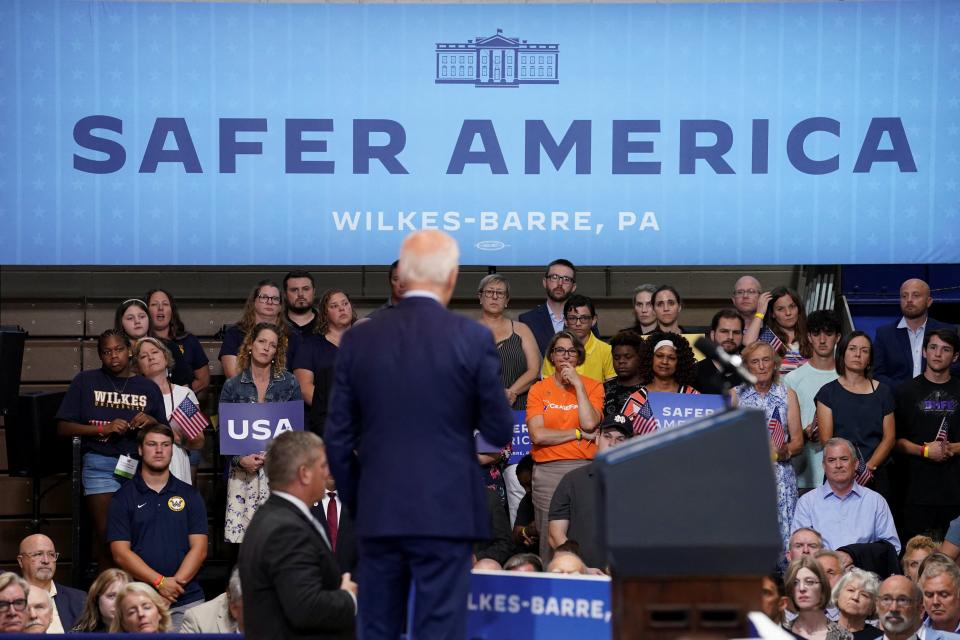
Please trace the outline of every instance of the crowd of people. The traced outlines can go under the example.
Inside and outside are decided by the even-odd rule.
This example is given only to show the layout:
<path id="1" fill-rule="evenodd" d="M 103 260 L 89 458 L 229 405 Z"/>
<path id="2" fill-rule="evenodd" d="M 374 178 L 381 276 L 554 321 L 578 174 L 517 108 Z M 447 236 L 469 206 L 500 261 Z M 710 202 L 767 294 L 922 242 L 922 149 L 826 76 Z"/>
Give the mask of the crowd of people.
<path id="1" fill-rule="evenodd" d="M 547 265 L 542 280 L 546 301 L 513 319 L 510 313 L 510 282 L 496 273 L 478 282 L 479 320 L 499 356 L 500 387 L 507 406 L 525 413 L 532 451 L 511 465 L 511 447 L 477 447 L 477 472 L 485 487 L 491 537 L 472 544 L 473 568 L 584 574 L 609 572 L 597 525 L 597 481 L 591 462 L 598 452 L 662 429 L 649 407 L 649 393 L 722 394 L 730 405 L 763 411 L 768 425 L 783 554 L 763 583 L 763 610 L 799 638 L 907 638 L 923 627 L 926 640 L 960 630 L 960 381 L 955 377 L 960 344 L 956 329 L 927 315 L 934 298 L 925 282 L 909 279 L 900 287 L 901 318 L 870 336 L 861 331 L 845 332 L 833 311 L 806 312 L 799 294 L 786 287 L 764 290 L 757 278 L 744 274 L 732 287 L 731 306 L 716 311 L 705 336 L 730 356 L 739 355 L 756 382 L 741 384 L 712 358 L 698 359 L 682 321 L 682 295 L 670 284 L 640 284 L 632 297 L 635 322 L 604 341 L 594 300 L 578 291 L 575 265 L 560 258 Z M 252 550 L 270 534 L 260 511 L 282 521 L 298 509 L 315 523 L 337 566 L 317 602 L 332 609 L 323 624 L 334 630 L 357 612 L 357 586 L 349 576 L 357 562 L 357 541 L 349 505 L 341 500 L 319 440 L 278 440 L 265 451 L 224 459 L 227 490 L 223 535 L 241 561 L 222 593 L 208 600 L 197 579 L 209 548 L 207 506 L 193 485 L 204 434 L 193 417 L 211 386 L 208 362 L 197 338 L 185 328 L 172 292 L 157 288 L 119 305 L 114 327 L 98 336 L 100 368 L 77 373 L 57 414 L 59 434 L 81 437 L 83 487 L 100 573 L 86 593 L 52 581 L 59 555 L 48 536 L 32 535 L 22 541 L 18 558 L 23 575 L 0 574 L 0 631 L 234 632 L 244 630 L 242 579 L 257 583 L 265 578 Z M 233 403 L 304 402 L 309 432 L 324 437 L 342 338 L 403 300 L 408 288 L 395 262 L 389 271 L 390 299 L 367 318 L 358 318 L 347 292 L 334 288 L 318 296 L 311 273 L 293 270 L 279 283 L 263 279 L 252 288 L 236 323 L 225 331 L 219 357 L 225 374 L 219 401 Z M 422 350 L 430 351 L 431 335 L 422 334 Z M 363 402 L 394 402 L 399 399 L 364 398 Z"/>

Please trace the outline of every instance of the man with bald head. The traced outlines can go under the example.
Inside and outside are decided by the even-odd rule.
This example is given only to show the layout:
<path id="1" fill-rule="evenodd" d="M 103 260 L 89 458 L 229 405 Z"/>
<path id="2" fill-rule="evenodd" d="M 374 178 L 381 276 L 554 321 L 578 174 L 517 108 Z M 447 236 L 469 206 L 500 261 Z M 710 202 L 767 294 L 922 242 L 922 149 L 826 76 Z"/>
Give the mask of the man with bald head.
<path id="1" fill-rule="evenodd" d="M 343 502 L 354 516 L 357 540 L 360 623 L 364 640 L 395 639 L 401 635 L 411 581 L 414 588 L 413 635 L 419 638 L 462 638 L 466 636 L 466 607 L 470 576 L 472 541 L 490 539 L 490 519 L 476 456 L 475 432 L 498 450 L 511 440 L 513 417 L 501 384 L 499 359 L 491 332 L 477 322 L 446 310 L 457 281 L 459 250 L 452 236 L 431 229 L 407 235 L 401 247 L 398 270 L 405 293 L 399 303 L 345 333 L 338 354 L 324 432 L 331 469 Z"/>
<path id="2" fill-rule="evenodd" d="M 23 539 L 20 544 L 17 560 L 23 577 L 32 588 L 37 588 L 49 593 L 53 603 L 52 618 L 48 633 L 63 633 L 72 629 L 83 610 L 86 594 L 82 591 L 57 583 L 53 580 L 59 556 L 51 539 L 44 534 L 33 534 Z"/>
<path id="3" fill-rule="evenodd" d="M 884 631 L 883 640 L 913 640 L 922 637 L 922 640 L 956 640 L 960 636 L 928 627 L 922 629 L 923 597 L 920 587 L 905 576 L 895 575 L 889 577 L 881 583 L 877 600 L 877 613 L 879 625 Z M 922 636 L 917 633 L 921 630 Z"/>
<path id="4" fill-rule="evenodd" d="M 758 313 L 758 306 L 759 296 L 762 291 L 760 283 L 758 279 L 750 275 L 743 275 L 735 283 L 731 300 L 739 314 L 743 317 L 744 322 L 744 326 L 748 326 L 753 320 L 755 314 Z"/>
<path id="5" fill-rule="evenodd" d="M 900 308 L 903 316 L 896 322 L 879 327 L 874 342 L 874 377 L 894 388 L 906 381 L 921 375 L 924 369 L 923 344 L 925 332 L 935 329 L 946 328 L 956 331 L 956 326 L 946 324 L 929 317 L 928 311 L 933 302 L 929 286 L 921 279 L 908 279 L 900 286 Z M 954 375 L 960 374 L 960 370 L 953 368 Z"/>

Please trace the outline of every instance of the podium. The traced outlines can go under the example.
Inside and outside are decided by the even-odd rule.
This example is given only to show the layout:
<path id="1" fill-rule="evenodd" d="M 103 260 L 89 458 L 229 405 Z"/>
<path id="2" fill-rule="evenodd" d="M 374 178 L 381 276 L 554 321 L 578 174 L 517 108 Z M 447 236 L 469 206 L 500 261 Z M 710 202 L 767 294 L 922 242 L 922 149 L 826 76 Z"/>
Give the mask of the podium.
<path id="1" fill-rule="evenodd" d="M 600 529 L 612 575 L 613 637 L 619 640 L 746 637 L 748 631 L 747 612 L 759 609 L 760 579 L 775 566 L 782 547 L 777 520 L 775 479 L 770 459 L 767 425 L 763 412 L 754 410 L 733 410 L 643 437 L 597 455 L 600 480 Z"/>

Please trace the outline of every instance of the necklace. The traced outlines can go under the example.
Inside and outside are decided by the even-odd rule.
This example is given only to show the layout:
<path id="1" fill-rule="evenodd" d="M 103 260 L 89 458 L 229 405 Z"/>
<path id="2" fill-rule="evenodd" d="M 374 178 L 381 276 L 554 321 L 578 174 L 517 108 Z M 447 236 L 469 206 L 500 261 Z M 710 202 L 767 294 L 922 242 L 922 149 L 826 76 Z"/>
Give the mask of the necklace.
<path id="1" fill-rule="evenodd" d="M 122 387 L 118 389 L 116 385 L 113 380 L 116 377 L 111 374 L 108 374 L 108 378 L 115 393 L 122 394 L 125 390 L 126 387 L 129 381 L 133 376 L 127 376 Z"/>

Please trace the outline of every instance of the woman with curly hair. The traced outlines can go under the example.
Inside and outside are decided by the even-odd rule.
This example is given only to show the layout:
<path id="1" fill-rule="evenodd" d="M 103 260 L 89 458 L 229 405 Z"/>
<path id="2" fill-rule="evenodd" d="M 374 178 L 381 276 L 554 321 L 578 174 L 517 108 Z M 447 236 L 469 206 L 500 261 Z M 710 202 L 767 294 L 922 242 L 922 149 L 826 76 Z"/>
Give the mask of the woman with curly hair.
<path id="1" fill-rule="evenodd" d="M 739 385 L 734 391 L 734 401 L 737 406 L 763 410 L 769 433 L 771 457 L 774 463 L 777 492 L 778 521 L 784 552 L 787 548 L 798 494 L 795 471 L 789 460 L 791 456 L 799 454 L 804 446 L 798 397 L 794 391 L 781 382 L 779 370 L 779 357 L 770 345 L 763 341 L 757 341 L 743 349 L 741 356 L 746 367 L 757 379 L 756 383 Z"/>
<path id="2" fill-rule="evenodd" d="M 758 310 L 754 317 L 744 330 L 743 342 L 744 346 L 759 340 L 769 343 L 781 360 L 779 371 L 781 375 L 786 375 L 804 364 L 813 355 L 812 346 L 808 338 L 806 313 L 798 292 L 786 287 L 777 287 L 770 291 L 761 293 L 758 302 Z"/>
<path id="3" fill-rule="evenodd" d="M 72 632 L 97 632 L 104 633 L 108 631 L 115 617 L 117 597 L 122 588 L 131 582 L 131 577 L 127 572 L 120 569 L 112 568 L 104 571 L 93 581 L 87 593 L 84 609 L 73 628 Z"/>
<path id="4" fill-rule="evenodd" d="M 225 377 L 229 379 L 239 374 L 243 367 L 239 366 L 238 359 L 241 343 L 255 325 L 262 323 L 273 324 L 283 335 L 286 346 L 284 350 L 285 360 L 289 362 L 300 343 L 299 332 L 288 332 L 284 312 L 284 298 L 281 294 L 281 289 L 273 280 L 260 280 L 251 291 L 246 300 L 240 321 L 226 330 L 218 357 L 221 363 Z"/>
<path id="5" fill-rule="evenodd" d="M 642 435 L 660 429 L 647 404 L 647 397 L 649 392 L 659 392 L 693 394 L 699 394 L 694 385 L 696 378 L 696 359 L 688 342 L 681 334 L 658 331 L 647 337 L 641 346 L 639 357 L 641 388 L 629 396 L 622 412 L 633 420 L 634 434 Z"/>
<path id="6" fill-rule="evenodd" d="M 276 325 L 269 323 L 258 323 L 249 331 L 239 349 L 237 364 L 240 372 L 225 382 L 220 397 L 220 403 L 257 403 L 293 401 L 300 399 L 300 389 L 295 378 L 286 368 L 286 333 Z M 231 461 L 227 485 L 227 500 L 225 530 L 225 538 L 228 542 L 240 543 L 255 511 L 269 497 L 269 489 L 264 469 L 265 451 L 244 456 L 234 456 Z"/>
<path id="7" fill-rule="evenodd" d="M 332 369 L 342 335 L 358 321 L 358 317 L 346 292 L 341 289 L 334 288 L 326 291 L 321 297 L 318 305 L 319 313 L 313 333 L 304 340 L 292 358 L 291 368 L 300 386 L 304 402 L 311 406 L 318 386 L 325 416 L 326 395 L 332 382 Z"/>

